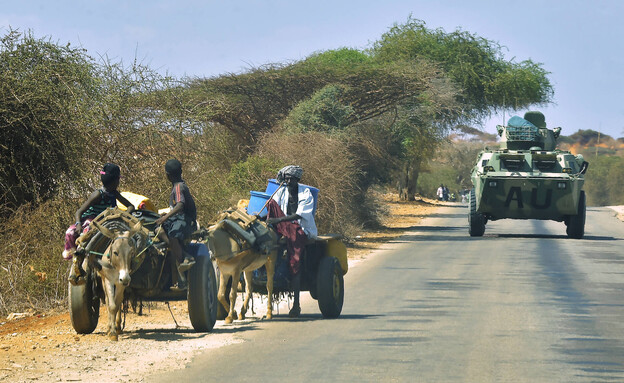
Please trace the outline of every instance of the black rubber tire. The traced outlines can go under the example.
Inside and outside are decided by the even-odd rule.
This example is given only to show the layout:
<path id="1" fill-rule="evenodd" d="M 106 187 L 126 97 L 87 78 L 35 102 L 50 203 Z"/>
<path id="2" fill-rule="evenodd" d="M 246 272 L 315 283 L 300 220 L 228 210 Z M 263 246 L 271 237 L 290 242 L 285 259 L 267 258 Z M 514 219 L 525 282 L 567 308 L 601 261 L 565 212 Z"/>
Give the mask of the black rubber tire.
<path id="1" fill-rule="evenodd" d="M 480 213 L 476 212 L 476 200 L 475 189 L 473 188 L 470 193 L 469 204 L 469 213 L 468 217 L 469 227 L 469 233 L 471 237 L 479 236 L 483 236 L 485 229 L 485 217 Z"/>
<path id="2" fill-rule="evenodd" d="M 88 273 L 85 284 L 75 286 L 68 282 L 68 295 L 70 318 L 73 327 L 78 334 L 88 334 L 93 332 L 97 326 L 99 318 L 100 299 L 95 292 L 94 284 L 96 278 L 92 273 Z"/>
<path id="3" fill-rule="evenodd" d="M 316 286 L 312 286 L 311 288 L 310 286 L 309 292 L 310 296 L 314 299 L 317 300 L 318 298 L 317 290 Z"/>
<path id="4" fill-rule="evenodd" d="M 213 329 L 217 316 L 217 287 L 216 278 L 211 260 L 206 256 L 197 256 L 196 263 L 188 272 L 188 292 L 187 296 L 189 317 L 193 328 L 198 332 L 209 332 Z"/>
<path id="5" fill-rule="evenodd" d="M 344 298 L 344 285 L 343 272 L 338 260 L 334 257 L 326 256 L 320 260 L 317 276 L 317 284 L 318 304 L 320 310 L 324 318 L 338 318 L 342 309 Z"/>
<path id="6" fill-rule="evenodd" d="M 571 216 L 568 219 L 566 232 L 569 237 L 575 239 L 579 239 L 583 238 L 584 234 L 584 229 L 586 218 L 586 201 L 585 192 L 581 191 L 579 198 L 578 209 L 577 215 Z"/>

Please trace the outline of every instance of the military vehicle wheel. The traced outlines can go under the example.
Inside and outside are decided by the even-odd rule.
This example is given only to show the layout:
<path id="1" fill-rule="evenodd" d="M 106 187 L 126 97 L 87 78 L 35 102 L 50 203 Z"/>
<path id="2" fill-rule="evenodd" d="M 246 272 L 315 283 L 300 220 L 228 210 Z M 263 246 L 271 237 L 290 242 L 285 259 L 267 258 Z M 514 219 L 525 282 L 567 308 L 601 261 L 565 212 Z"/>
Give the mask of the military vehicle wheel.
<path id="1" fill-rule="evenodd" d="M 335 257 L 326 256 L 321 259 L 318 270 L 317 279 L 317 284 L 318 306 L 324 318 L 337 318 L 340 314 L 342 309 L 344 298 L 344 285 L 343 272 L 339 262 Z"/>
<path id="2" fill-rule="evenodd" d="M 483 236 L 485 229 L 485 217 L 480 213 L 476 212 L 476 200 L 475 189 L 473 188 L 470 193 L 469 208 L 468 223 L 469 221 L 469 232 L 470 236 Z"/>
<path id="3" fill-rule="evenodd" d="M 212 330 L 216 321 L 217 313 L 217 287 L 216 278 L 211 260 L 206 256 L 200 256 L 196 258 L 196 264 L 189 270 L 188 274 L 189 284 L 187 297 L 189 317 L 193 328 L 198 332 L 208 332 Z"/>
<path id="4" fill-rule="evenodd" d="M 78 334 L 89 334 L 93 332 L 97 326 L 99 318 L 100 299 L 96 290 L 96 274 L 89 272 L 86 277 L 86 283 L 81 285 L 73 285 L 69 283 L 68 291 L 70 318 L 73 327 Z"/>
<path id="5" fill-rule="evenodd" d="M 316 286 L 314 286 L 309 289 L 309 293 L 312 298 L 316 300 L 318 299 L 317 289 Z"/>
<path id="6" fill-rule="evenodd" d="M 581 239 L 584 235 L 584 229 L 586 218 L 586 203 L 585 192 L 581 191 L 579 198 L 578 209 L 577 215 L 571 216 L 568 218 L 566 233 L 571 238 L 577 239 Z"/>

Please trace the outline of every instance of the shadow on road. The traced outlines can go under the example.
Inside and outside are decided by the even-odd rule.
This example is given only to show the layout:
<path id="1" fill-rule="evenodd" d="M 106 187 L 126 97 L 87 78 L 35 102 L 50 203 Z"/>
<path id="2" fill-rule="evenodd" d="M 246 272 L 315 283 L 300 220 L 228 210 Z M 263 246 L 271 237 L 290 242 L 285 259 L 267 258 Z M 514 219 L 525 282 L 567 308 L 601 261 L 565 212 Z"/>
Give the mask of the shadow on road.
<path id="1" fill-rule="evenodd" d="M 561 239 L 572 240 L 566 235 L 558 235 L 536 234 L 498 234 L 496 235 L 489 235 L 490 237 L 495 236 L 493 237 L 506 238 L 538 238 L 557 239 Z M 609 241 L 613 241 L 620 240 L 622 239 L 609 236 L 595 236 L 587 235 L 582 238 L 582 240 Z"/>
<path id="2" fill-rule="evenodd" d="M 341 315 L 337 318 L 323 318 L 322 314 L 319 313 L 315 314 L 302 314 L 297 318 L 291 318 L 286 314 L 274 316 L 271 322 L 305 322 L 321 320 L 325 321 L 336 320 L 356 320 L 369 319 L 379 317 L 383 315 L 371 314 L 345 314 Z"/>
<path id="3" fill-rule="evenodd" d="M 449 231 L 466 230 L 467 232 L 467 225 L 465 226 L 413 226 L 414 231 L 437 231 L 435 232 L 444 231 Z"/>
<path id="4" fill-rule="evenodd" d="M 454 218 L 467 219 L 467 213 L 443 214 L 445 213 L 434 213 L 427 215 L 427 218 Z"/>
<path id="5" fill-rule="evenodd" d="M 325 318 L 319 313 L 303 313 L 297 318 L 289 318 L 287 311 L 283 314 L 274 315 L 271 320 L 255 319 L 248 321 L 236 321 L 231 325 L 223 325 L 215 327 L 211 332 L 203 333 L 197 333 L 193 328 L 180 327 L 176 329 L 166 328 L 140 329 L 122 333 L 126 339 L 137 339 L 152 340 L 162 342 L 188 339 L 191 334 L 197 337 L 208 336 L 211 334 L 230 334 L 260 330 L 259 323 L 290 322 L 305 322 L 337 320 L 358 320 L 369 319 L 382 316 L 371 314 L 352 314 L 342 315 L 336 319 Z"/>
<path id="6" fill-rule="evenodd" d="M 457 241 L 480 240 L 492 240 L 501 238 L 516 239 L 558 239 L 570 241 L 579 241 L 574 239 L 570 239 L 567 235 L 537 234 L 486 234 L 481 237 L 473 237 L 469 236 L 468 231 L 466 227 L 448 227 L 426 226 L 424 227 L 416 227 L 419 232 L 432 232 L 432 234 L 407 234 L 391 241 L 395 243 L 406 243 L 414 241 Z M 586 235 L 580 240 L 591 241 L 619 241 L 623 238 L 608 236 L 600 236 Z M 465 235 L 445 235 L 444 232 L 452 232 L 458 230 L 465 231 Z M 436 232 L 441 234 L 435 235 Z"/>
<path id="7" fill-rule="evenodd" d="M 419 234 L 411 235 L 407 235 L 403 236 L 400 240 L 392 241 L 395 243 L 406 243 L 424 241 L 443 241 L 447 242 L 452 241 L 468 241 L 473 239 L 473 237 L 470 237 L 466 232 L 466 236 L 450 235 L 432 235 L 428 234 L 418 235 Z"/>
<path id="8" fill-rule="evenodd" d="M 140 339 L 160 341 L 171 341 L 188 339 L 190 334 L 192 334 L 196 337 L 199 337 L 212 334 L 228 334 L 258 330 L 258 322 L 263 321 L 259 319 L 252 319 L 245 321 L 236 321 L 231 325 L 225 325 L 214 327 L 212 331 L 203 333 L 197 332 L 192 327 L 179 327 L 174 329 L 168 328 L 139 329 L 121 333 L 128 339 Z"/>
<path id="9" fill-rule="evenodd" d="M 243 329 L 240 327 L 229 329 L 225 328 L 214 328 L 212 332 L 202 333 L 198 333 L 192 328 L 181 327 L 174 329 L 166 328 L 140 329 L 121 333 L 125 338 L 130 339 L 152 340 L 161 342 L 165 341 L 174 341 L 188 339 L 188 335 L 191 334 L 195 335 L 196 337 L 207 336 L 213 333 L 221 333 L 236 332 Z M 245 328 L 245 330 L 255 329 L 253 328 Z"/>

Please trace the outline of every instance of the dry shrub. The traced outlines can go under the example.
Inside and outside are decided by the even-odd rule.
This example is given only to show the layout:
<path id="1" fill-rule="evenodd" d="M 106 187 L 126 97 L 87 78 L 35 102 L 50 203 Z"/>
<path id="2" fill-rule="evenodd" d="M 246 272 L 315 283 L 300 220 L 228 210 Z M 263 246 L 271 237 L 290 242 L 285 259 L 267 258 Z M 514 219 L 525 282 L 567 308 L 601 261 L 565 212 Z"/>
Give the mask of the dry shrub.
<path id="1" fill-rule="evenodd" d="M 85 174 L 91 174 L 90 178 L 74 180 L 62 179 L 61 185 L 56 196 L 38 206 L 24 205 L 14 211 L 3 206 L 7 218 L 0 221 L 0 315 L 28 309 L 39 311 L 64 304 L 67 293 L 67 276 L 69 263 L 61 259 L 64 241 L 64 234 L 68 226 L 74 222 L 74 214 L 90 193 L 102 186 L 99 177 L 99 171 L 106 161 L 116 162 L 123 169 L 119 191 L 130 191 L 149 197 L 159 209 L 167 207 L 172 186 L 165 177 L 164 164 L 168 158 L 177 157 L 183 164 L 183 175 L 196 199 L 199 221 L 204 224 L 218 211 L 236 202 L 232 188 L 223 175 L 229 173 L 228 159 L 235 162 L 241 154 L 237 152 L 236 142 L 228 139 L 227 135 L 219 135 L 217 129 L 207 133 L 194 133 L 184 132 L 174 137 L 170 131 L 157 135 L 137 134 L 132 141 L 121 145 L 107 157 L 98 161 L 91 159 L 84 160 Z"/>
<path id="2" fill-rule="evenodd" d="M 345 144 L 341 139 L 333 138 L 318 132 L 309 132 L 297 134 L 285 135 L 278 133 L 271 133 L 264 136 L 258 146 L 258 155 L 269 158 L 274 158 L 285 165 L 290 164 L 301 166 L 304 170 L 301 183 L 316 187 L 320 190 L 319 195 L 318 207 L 315 218 L 320 234 L 329 233 L 340 233 L 346 236 L 353 236 L 362 226 L 359 213 L 364 203 L 362 192 L 358 186 L 358 180 L 361 175 L 354 158 L 345 148 Z"/>
<path id="3" fill-rule="evenodd" d="M 67 275 L 69 263 L 62 260 L 61 254 L 63 249 L 65 230 L 73 220 L 73 205 L 80 203 L 79 201 L 67 201 L 51 200 L 34 208 L 29 205 L 22 206 L 7 219 L 0 224 L 0 315 L 28 310 L 38 311 L 58 306 L 65 302 L 67 290 Z"/>

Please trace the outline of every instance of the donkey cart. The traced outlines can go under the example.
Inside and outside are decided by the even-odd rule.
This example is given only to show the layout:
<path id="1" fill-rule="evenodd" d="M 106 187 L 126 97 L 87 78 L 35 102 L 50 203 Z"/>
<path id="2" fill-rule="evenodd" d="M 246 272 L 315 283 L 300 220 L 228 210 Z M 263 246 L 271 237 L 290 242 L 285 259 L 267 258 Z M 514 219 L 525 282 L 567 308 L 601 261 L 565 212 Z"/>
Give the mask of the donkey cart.
<path id="1" fill-rule="evenodd" d="M 257 216 L 248 214 L 244 207 L 227 209 L 208 230 L 208 243 L 219 268 L 220 276 L 220 287 L 217 319 L 224 319 L 230 324 L 235 312 L 233 311 L 242 270 L 246 276 L 244 280 L 246 295 L 239 319 L 244 317 L 251 292 L 264 294 L 268 296 L 267 319 L 272 317 L 272 296 L 292 293 L 285 239 L 279 239 L 272 227 L 259 220 Z M 308 240 L 301 261 L 301 291 L 309 291 L 312 297 L 318 301 L 319 308 L 324 318 L 337 318 L 341 313 L 344 297 L 344 277 L 348 269 L 346 248 L 338 235 L 327 235 Z M 233 298 L 234 304 L 230 304 Z"/>
<path id="2" fill-rule="evenodd" d="M 344 298 L 344 275 L 348 270 L 346 248 L 338 235 L 327 235 L 308 240 L 301 261 L 301 291 L 308 291 L 313 299 L 318 300 L 318 306 L 324 318 L 337 318 L 341 314 Z M 292 294 L 291 282 L 288 267 L 288 256 L 285 243 L 281 239 L 277 258 L 273 292 L 277 294 Z M 265 268 L 260 268 L 253 273 L 252 284 L 254 292 L 266 294 L 266 280 L 267 276 Z"/>
<path id="3" fill-rule="evenodd" d="M 185 251 L 195 256 L 196 264 L 187 272 L 188 290 L 172 291 L 171 287 L 180 277 L 173 258 L 168 252 L 167 245 L 159 240 L 156 233 L 155 222 L 159 215 L 148 210 L 136 210 L 132 215 L 117 208 L 112 208 L 103 212 L 92 222 L 90 230 L 78 238 L 77 243 L 84 258 L 78 258 L 86 272 L 83 284 L 69 284 L 69 307 L 72 326 L 78 334 L 87 334 L 93 332 L 98 325 L 100 302 L 107 304 L 109 311 L 109 322 L 111 322 L 111 309 L 117 316 L 117 331 L 120 331 L 120 301 L 174 301 L 187 300 L 190 320 L 194 329 L 199 332 L 210 332 L 215 324 L 217 314 L 216 279 L 208 248 L 202 243 L 193 242 L 186 244 Z M 115 262 L 115 258 L 120 258 L 124 250 L 128 252 L 128 274 Z M 113 341 L 117 339 L 115 328 L 110 328 L 109 335 Z M 112 271 L 117 279 L 107 277 Z M 116 248 L 117 242 L 123 242 Z M 118 304 L 114 305 L 116 299 Z"/>

